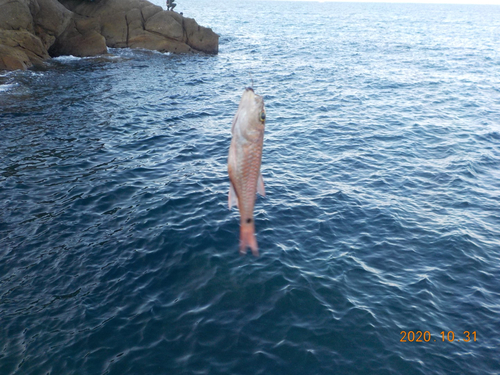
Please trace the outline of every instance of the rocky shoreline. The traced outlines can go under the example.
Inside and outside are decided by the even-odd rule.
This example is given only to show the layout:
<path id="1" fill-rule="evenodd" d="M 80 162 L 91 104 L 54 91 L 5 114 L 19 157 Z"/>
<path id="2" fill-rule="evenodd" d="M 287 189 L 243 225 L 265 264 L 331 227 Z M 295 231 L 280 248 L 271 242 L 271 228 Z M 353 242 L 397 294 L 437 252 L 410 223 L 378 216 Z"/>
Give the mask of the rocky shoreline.
<path id="1" fill-rule="evenodd" d="M 43 65 L 44 61 L 52 57 L 67 55 L 82 57 L 94 56 L 107 53 L 107 48 L 141 48 L 166 52 L 181 53 L 200 52 L 212 54 L 218 54 L 218 35 L 209 28 L 199 26 L 194 19 L 184 17 L 180 14 L 172 11 L 164 11 L 161 7 L 144 0 L 0 0 L 0 69 L 7 70 L 26 69 L 38 65 Z"/>

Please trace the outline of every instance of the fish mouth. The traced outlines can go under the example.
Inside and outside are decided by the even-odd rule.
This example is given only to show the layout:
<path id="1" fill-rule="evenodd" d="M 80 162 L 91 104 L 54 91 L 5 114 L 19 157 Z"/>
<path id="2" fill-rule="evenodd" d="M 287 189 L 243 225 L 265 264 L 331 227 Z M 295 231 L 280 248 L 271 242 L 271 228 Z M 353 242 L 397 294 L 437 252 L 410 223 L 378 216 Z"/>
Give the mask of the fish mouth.
<path id="1" fill-rule="evenodd" d="M 259 108 L 259 112 L 263 109 L 264 105 L 262 96 L 258 95 L 255 93 L 253 88 L 251 87 L 246 87 L 240 104 L 245 103 L 251 107 L 255 105 Z"/>

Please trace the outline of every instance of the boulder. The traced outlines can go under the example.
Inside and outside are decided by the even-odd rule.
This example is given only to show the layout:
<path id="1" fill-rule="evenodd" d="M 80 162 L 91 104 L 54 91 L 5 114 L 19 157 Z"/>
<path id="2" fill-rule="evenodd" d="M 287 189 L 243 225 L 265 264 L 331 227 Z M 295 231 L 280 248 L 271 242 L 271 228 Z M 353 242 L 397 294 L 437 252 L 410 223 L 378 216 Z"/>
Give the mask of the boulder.
<path id="1" fill-rule="evenodd" d="M 32 61 L 38 64 L 50 57 L 49 56 L 41 40 L 30 32 L 23 30 L 19 31 L 15 30 L 0 30 L 0 45 L 11 47 L 19 50 L 25 53 L 30 59 Z"/>
<path id="2" fill-rule="evenodd" d="M 153 5 L 152 3 L 141 8 L 142 15 L 144 20 L 147 20 L 157 13 L 159 13 L 163 12 L 163 9 L 159 6 Z"/>
<path id="3" fill-rule="evenodd" d="M 107 48 L 105 39 L 99 32 L 100 26 L 95 19 L 89 18 L 73 17 L 71 21 L 65 30 L 56 40 L 49 50 L 49 54 L 53 57 L 63 55 L 71 55 L 80 57 L 93 56 L 107 53 Z"/>
<path id="4" fill-rule="evenodd" d="M 0 69 L 26 69 L 42 63 L 51 56 L 67 55 L 82 56 L 93 56 L 106 53 L 108 47 L 117 47 L 142 48 L 175 53 L 203 52 L 214 54 L 218 53 L 218 36 L 210 29 L 198 25 L 194 19 L 186 18 L 174 11 L 166 11 L 146 0 L 98 0 L 94 1 L 68 0 L 0 0 Z"/>
<path id="5" fill-rule="evenodd" d="M 1 62 L 0 69 L 25 69 L 42 64 L 44 60 L 50 58 L 49 50 L 56 42 L 62 44 L 60 39 L 71 26 L 75 27 L 74 14 L 56 0 L 0 0 L 0 35 L 0 56 Z M 98 53 L 102 53 L 102 47 Z"/>
<path id="6" fill-rule="evenodd" d="M 26 0 L 30 2 L 35 34 L 40 37 L 47 50 L 67 27 L 71 21 L 73 14 L 56 0 Z M 27 1 L 25 0 L 16 0 L 19 1 Z"/>
<path id="7" fill-rule="evenodd" d="M 128 47 L 128 25 L 126 17 L 124 12 L 117 12 L 114 17 L 101 18 L 100 21 L 101 29 L 101 33 L 104 37 L 106 41 L 107 47 L 119 48 Z"/>
<path id="8" fill-rule="evenodd" d="M 77 0 L 60 0 L 68 9 L 81 16 L 98 18 L 101 26 L 101 33 L 105 38 L 108 47 L 117 47 L 142 48 L 179 53 L 194 52 L 198 51 L 213 54 L 218 53 L 218 40 L 219 36 L 210 29 L 198 25 L 194 19 L 186 18 L 178 13 L 171 11 L 165 11 L 160 7 L 152 4 L 146 0 L 104 0 L 93 2 L 84 2 Z"/>
<path id="9" fill-rule="evenodd" d="M 219 36 L 210 29 L 198 25 L 194 19 L 188 18 L 183 18 L 183 27 L 186 33 L 186 43 L 196 50 L 208 53 L 218 53 L 218 40 Z"/>
<path id="10" fill-rule="evenodd" d="M 157 33 L 164 37 L 172 39 L 183 42 L 185 42 L 184 37 L 184 30 L 182 25 L 182 21 L 180 22 L 175 18 L 171 14 L 175 12 L 160 12 L 155 14 L 146 21 L 145 25 L 145 29 L 153 33 Z"/>
<path id="11" fill-rule="evenodd" d="M 22 1 L 0 0 L 0 29 L 11 30 L 26 30 L 30 32 L 34 32 L 33 26 L 33 19 L 28 2 L 29 1 Z"/>
<path id="12" fill-rule="evenodd" d="M 0 45 L 0 69 L 9 70 L 19 70 L 17 69 L 26 70 L 33 65 L 28 57 L 25 52 L 16 48 L 3 45 Z"/>
<path id="13" fill-rule="evenodd" d="M 144 31 L 142 13 L 140 9 L 134 8 L 128 11 L 125 15 L 126 20 L 128 29 L 128 40 L 132 39 L 144 34 Z"/>
<path id="14" fill-rule="evenodd" d="M 27 1 L 18 1 L 0 0 L 0 69 L 6 69 L 10 70 L 21 69 L 27 69 L 33 65 L 26 53 L 26 49 L 22 47 L 20 41 L 24 40 L 23 45 L 27 46 L 25 39 L 25 33 L 32 35 L 34 31 L 33 24 L 33 19 L 30 10 L 29 5 Z"/>
<path id="15" fill-rule="evenodd" d="M 162 36 L 147 32 L 145 32 L 142 34 L 130 39 L 128 44 L 130 48 L 141 48 L 160 51 L 167 51 L 175 53 L 188 53 L 193 51 L 187 44 L 170 39 L 162 37 Z"/>

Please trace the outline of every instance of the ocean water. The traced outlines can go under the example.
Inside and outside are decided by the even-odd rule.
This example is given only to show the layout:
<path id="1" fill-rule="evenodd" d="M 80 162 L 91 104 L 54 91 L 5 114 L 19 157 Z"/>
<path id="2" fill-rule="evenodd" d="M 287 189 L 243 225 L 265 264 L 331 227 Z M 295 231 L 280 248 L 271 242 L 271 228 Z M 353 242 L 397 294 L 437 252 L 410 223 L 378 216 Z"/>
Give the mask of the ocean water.
<path id="1" fill-rule="evenodd" d="M 83 59 L 68 57 L 51 60 L 44 69 L 0 74 L 0 374 L 500 374 L 500 6 L 287 2 L 179 1 L 177 9 L 220 34 L 220 55 L 173 55 L 141 50 L 111 50 L 111 56 Z M 227 208 L 228 179 L 226 166 L 231 122 L 245 87 L 252 85 L 266 102 L 267 118 L 262 169 L 267 196 L 256 199 L 255 218 L 261 257 L 238 255 L 239 213 Z"/>

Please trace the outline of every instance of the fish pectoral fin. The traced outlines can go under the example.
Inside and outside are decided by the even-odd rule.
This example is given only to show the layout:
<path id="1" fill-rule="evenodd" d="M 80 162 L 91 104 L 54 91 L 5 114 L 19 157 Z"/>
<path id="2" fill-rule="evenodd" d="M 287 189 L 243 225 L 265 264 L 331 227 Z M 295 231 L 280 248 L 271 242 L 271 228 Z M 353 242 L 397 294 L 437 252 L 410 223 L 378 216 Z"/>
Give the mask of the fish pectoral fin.
<path id="1" fill-rule="evenodd" d="M 228 203 L 229 209 L 231 209 L 233 205 L 234 206 L 238 207 L 238 199 L 233 185 L 231 181 L 230 184 L 228 199 Z"/>
<path id="2" fill-rule="evenodd" d="M 261 173 L 259 173 L 259 175 L 257 183 L 257 191 L 261 196 L 265 197 L 265 190 L 263 178 Z"/>

